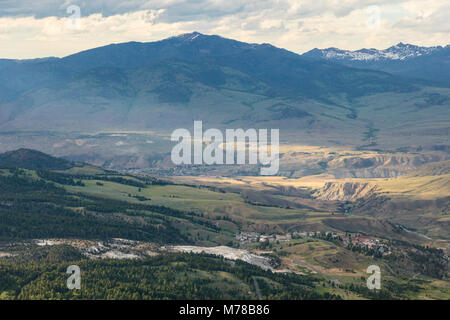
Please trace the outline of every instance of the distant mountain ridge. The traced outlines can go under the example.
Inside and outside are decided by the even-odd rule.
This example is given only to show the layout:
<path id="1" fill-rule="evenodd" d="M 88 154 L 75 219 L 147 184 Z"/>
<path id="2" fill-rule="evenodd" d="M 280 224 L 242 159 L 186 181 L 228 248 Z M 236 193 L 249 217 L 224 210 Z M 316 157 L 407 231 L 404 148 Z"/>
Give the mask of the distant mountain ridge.
<path id="1" fill-rule="evenodd" d="M 337 49 L 339 48 L 314 49 L 303 54 L 302 56 L 313 59 L 334 62 L 351 67 L 371 69 L 379 71 L 385 71 L 394 74 L 439 82 L 446 85 L 450 85 L 450 45 L 426 47 L 409 44 L 405 44 L 401 42 L 384 50 L 372 49 L 362 49 L 354 51 Z"/>
<path id="2" fill-rule="evenodd" d="M 450 92 L 440 80 L 447 78 L 445 50 L 435 50 L 431 53 L 401 60 L 371 60 L 372 66 L 366 61 L 348 60 L 350 65 L 344 65 L 346 60 L 335 61 L 301 55 L 266 44 L 253 44 L 195 32 L 148 43 L 132 42 L 109 45 L 84 51 L 62 58 L 25 61 L 6 61 L 0 72 L 0 149 L 7 150 L 21 146 L 40 149 L 64 156 L 85 153 L 87 157 L 100 148 L 106 153 L 128 154 L 153 150 L 158 146 L 162 149 L 165 142 L 149 144 L 146 139 L 130 137 L 103 147 L 85 136 L 101 132 L 146 131 L 167 134 L 178 128 L 190 128 L 195 120 L 202 120 L 205 128 L 282 128 L 284 137 L 295 142 L 301 137 L 315 144 L 348 144 L 363 148 L 411 146 L 408 138 L 413 134 L 418 148 L 433 148 L 444 145 L 448 129 Z M 38 135 L 30 136 L 36 143 L 24 143 L 20 133 L 37 131 Z M 43 132 L 63 133 L 69 135 L 61 139 L 51 135 L 45 140 Z M 104 134 L 102 143 L 111 138 Z"/>
<path id="3" fill-rule="evenodd" d="M 177 126 L 175 122 L 182 122 L 193 117 L 200 119 L 215 117 L 214 122 L 222 123 L 237 120 L 233 114 L 242 115 L 244 123 L 251 117 L 259 121 L 289 118 L 303 118 L 310 113 L 284 103 L 284 101 L 303 102 L 309 101 L 328 104 L 346 104 L 357 97 L 386 92 L 410 92 L 417 89 L 416 83 L 393 76 L 385 72 L 361 70 L 326 61 L 314 61 L 284 49 L 277 48 L 269 44 L 251 44 L 221 37 L 194 32 L 154 42 L 143 43 L 133 42 L 109 45 L 84 51 L 59 59 L 50 58 L 27 63 L 9 63 L 0 69 L 0 129 L 16 129 L 29 128 L 67 130 L 115 128 L 157 127 Z M 263 99 L 268 100 L 279 99 L 264 108 L 263 113 L 252 111 L 252 104 Z M 174 109 L 175 104 L 186 109 Z"/>
<path id="4" fill-rule="evenodd" d="M 312 56 L 314 55 L 321 56 L 326 59 L 335 60 L 339 59 L 348 60 L 370 61 L 371 60 L 401 60 L 410 59 L 422 56 L 425 56 L 444 51 L 449 47 L 448 45 L 444 47 L 440 46 L 426 47 L 422 47 L 410 44 L 404 44 L 400 42 L 396 45 L 390 47 L 384 50 L 380 50 L 372 48 L 370 49 L 362 49 L 354 51 L 346 50 L 342 50 L 337 48 L 319 49 L 315 49 L 304 54 L 304 56 Z"/>

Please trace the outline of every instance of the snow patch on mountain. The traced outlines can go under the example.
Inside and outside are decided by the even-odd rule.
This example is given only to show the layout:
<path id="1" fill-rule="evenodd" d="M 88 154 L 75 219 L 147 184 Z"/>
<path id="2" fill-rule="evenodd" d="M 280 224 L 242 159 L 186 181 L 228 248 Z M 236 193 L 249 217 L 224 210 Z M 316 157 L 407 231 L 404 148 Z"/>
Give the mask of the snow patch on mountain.
<path id="1" fill-rule="evenodd" d="M 193 41 L 198 38 L 206 36 L 198 32 L 190 32 L 192 33 L 187 33 L 176 36 L 171 37 L 171 39 L 176 39 L 184 41 Z"/>
<path id="2" fill-rule="evenodd" d="M 414 45 L 400 43 L 385 50 L 369 49 L 363 49 L 355 51 L 343 50 L 332 48 L 318 50 L 323 58 L 333 60 L 348 60 L 367 61 L 390 60 L 404 60 L 421 56 L 429 55 L 438 50 L 442 50 L 443 46 L 425 47 L 416 46 Z"/>

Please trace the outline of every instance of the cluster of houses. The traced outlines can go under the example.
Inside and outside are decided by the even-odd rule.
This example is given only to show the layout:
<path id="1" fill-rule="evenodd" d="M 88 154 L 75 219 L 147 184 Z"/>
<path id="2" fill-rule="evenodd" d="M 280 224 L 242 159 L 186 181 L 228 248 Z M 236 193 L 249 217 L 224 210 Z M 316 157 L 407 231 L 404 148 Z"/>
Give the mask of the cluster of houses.
<path id="1" fill-rule="evenodd" d="M 376 250 L 385 255 L 390 254 L 390 251 L 388 245 L 382 241 L 373 237 L 367 236 L 356 235 L 354 236 L 350 235 L 346 236 L 344 234 L 344 237 L 341 237 L 344 246 L 346 246 L 350 245 L 362 248 Z"/>
<path id="2" fill-rule="evenodd" d="M 389 254 L 390 252 L 388 245 L 382 240 L 369 236 L 364 236 L 358 233 L 350 233 L 329 231 L 323 232 L 315 231 L 317 232 L 296 232 L 283 234 L 273 234 L 267 235 L 254 232 L 240 232 L 236 234 L 236 239 L 240 241 L 241 245 L 250 243 L 267 242 L 275 242 L 288 241 L 293 239 L 306 238 L 319 238 L 327 240 L 334 240 L 340 242 L 343 246 L 348 247 L 349 245 L 363 249 L 371 249 L 376 250 L 383 254 Z"/>
<path id="3" fill-rule="evenodd" d="M 364 236 L 358 233 L 350 233 L 340 232 L 326 231 L 328 232 L 299 233 L 299 236 L 302 237 L 306 236 L 323 238 L 336 240 L 346 247 L 350 246 L 357 247 L 364 249 L 371 249 L 379 251 L 382 255 L 390 254 L 389 248 L 385 241 L 376 238 L 371 236 Z"/>

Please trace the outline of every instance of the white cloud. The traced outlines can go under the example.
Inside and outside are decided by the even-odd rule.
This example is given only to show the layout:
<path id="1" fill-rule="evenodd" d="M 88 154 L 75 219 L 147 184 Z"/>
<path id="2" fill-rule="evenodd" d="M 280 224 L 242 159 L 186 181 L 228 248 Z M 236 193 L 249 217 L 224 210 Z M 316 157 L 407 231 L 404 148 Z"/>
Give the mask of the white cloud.
<path id="1" fill-rule="evenodd" d="M 414 2 L 409 2 L 404 4 L 404 8 L 409 11 L 410 15 L 399 20 L 394 26 L 400 29 L 413 29 L 419 32 L 431 34 L 433 37 L 438 33 L 444 33 L 447 37 L 450 33 L 450 3 L 447 1 L 437 0 L 439 1 L 425 1 L 427 5 L 420 5 Z"/>
<path id="2" fill-rule="evenodd" d="M 0 2 L 0 57 L 25 58 L 48 56 L 63 56 L 86 49 L 111 43 L 131 41 L 152 41 L 187 32 L 197 31 L 209 34 L 216 34 L 248 42 L 269 43 L 300 53 L 315 47 L 339 47 L 349 49 L 358 49 L 362 47 L 372 47 L 385 48 L 400 41 L 423 45 L 447 44 L 450 27 L 448 16 L 450 8 L 447 0 L 303 0 L 250 0 L 246 1 L 230 0 L 126 0 L 77 1 L 47 0 L 36 1 L 20 0 Z M 81 6 L 80 30 L 67 29 L 68 16 L 66 9 L 69 5 L 77 3 Z M 369 28 L 367 7 L 377 5 L 380 10 L 380 21 L 379 28 Z"/>

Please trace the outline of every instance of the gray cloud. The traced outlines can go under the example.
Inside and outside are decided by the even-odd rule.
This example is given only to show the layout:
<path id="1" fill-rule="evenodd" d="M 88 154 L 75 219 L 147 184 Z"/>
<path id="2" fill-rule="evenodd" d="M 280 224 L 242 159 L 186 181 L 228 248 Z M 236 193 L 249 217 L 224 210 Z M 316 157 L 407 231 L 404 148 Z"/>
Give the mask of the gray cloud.
<path id="1" fill-rule="evenodd" d="M 125 1 L 113 0 L 104 1 L 106 0 L 80 0 L 41 0 L 37 1 L 33 0 L 2 0 L 0 3 L 0 16 L 33 16 L 37 18 L 41 18 L 53 16 L 60 17 L 67 16 L 66 9 L 71 5 L 76 5 L 81 8 L 83 15 L 88 15 L 98 13 L 102 13 L 107 16 L 140 10 L 145 7 L 147 3 L 153 2 L 154 1 L 132 0 Z"/>
<path id="2" fill-rule="evenodd" d="M 380 5 L 388 3 L 404 2 L 406 0 L 343 0 L 339 1 L 329 0 L 219 0 L 103 0 L 0 0 L 0 16 L 32 16 L 39 18 L 53 16 L 60 17 L 67 16 L 66 9 L 71 5 L 79 5 L 83 16 L 99 13 L 108 16 L 143 10 L 152 10 L 165 9 L 165 13 L 159 19 L 169 22 L 195 20 L 207 18 L 215 18 L 230 15 L 240 15 L 244 16 L 267 10 L 282 14 L 301 17 L 317 15 L 327 12 L 331 12 L 339 18 L 350 14 L 353 10 L 376 4 Z"/>
<path id="3" fill-rule="evenodd" d="M 187 19 L 202 16 L 208 16 L 213 17 L 239 13 L 243 11 L 249 2 L 237 1 L 223 1 L 193 0 L 187 1 L 171 0 L 87 0 L 0 0 L 0 16 L 33 16 L 37 18 L 42 18 L 52 16 L 60 17 L 67 16 L 66 9 L 71 5 L 76 5 L 80 7 L 83 16 L 100 13 L 104 16 L 109 16 L 142 10 L 159 9 L 167 9 L 166 19 L 170 20 L 181 18 Z M 269 0 L 257 1 L 253 0 L 251 7 L 256 3 L 269 3 L 273 1 Z"/>

